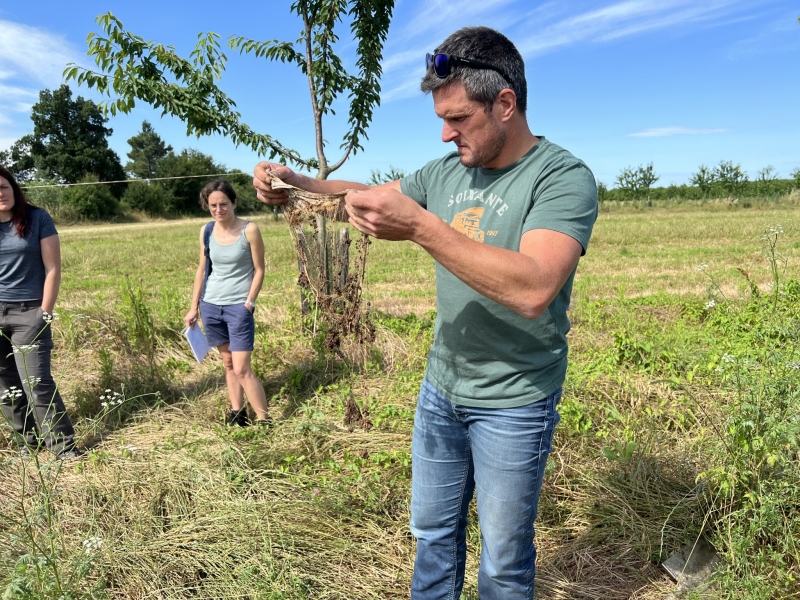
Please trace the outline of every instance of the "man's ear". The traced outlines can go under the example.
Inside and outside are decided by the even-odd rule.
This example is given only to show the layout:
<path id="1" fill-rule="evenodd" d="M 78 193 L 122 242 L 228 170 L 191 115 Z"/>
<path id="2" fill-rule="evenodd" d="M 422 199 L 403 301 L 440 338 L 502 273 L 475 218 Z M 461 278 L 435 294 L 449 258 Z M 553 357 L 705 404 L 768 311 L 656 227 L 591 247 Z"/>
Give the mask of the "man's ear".
<path id="1" fill-rule="evenodd" d="M 495 110 L 499 110 L 499 119 L 503 121 L 507 121 L 516 113 L 517 107 L 517 101 L 515 92 L 509 88 L 504 88 L 498 95 L 495 101 Z"/>

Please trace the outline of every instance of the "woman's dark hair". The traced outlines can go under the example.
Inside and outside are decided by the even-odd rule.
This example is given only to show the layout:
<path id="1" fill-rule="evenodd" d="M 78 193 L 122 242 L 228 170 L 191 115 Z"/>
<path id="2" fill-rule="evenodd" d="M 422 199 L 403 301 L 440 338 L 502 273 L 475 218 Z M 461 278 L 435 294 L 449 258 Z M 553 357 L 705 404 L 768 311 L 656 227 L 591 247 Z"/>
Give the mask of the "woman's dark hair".
<path id="1" fill-rule="evenodd" d="M 12 208 L 12 220 L 15 226 L 17 235 L 23 239 L 28 233 L 30 229 L 30 211 L 38 207 L 29 202 L 24 193 L 16 181 L 12 173 L 0 164 L 0 176 L 6 179 L 11 186 L 14 196 L 14 204 Z"/>
<path id="2" fill-rule="evenodd" d="M 199 197 L 200 206 L 204 210 L 209 210 L 208 200 L 209 196 L 215 191 L 219 191 L 225 194 L 233 205 L 236 206 L 236 193 L 232 185 L 228 181 L 220 179 L 214 179 L 205 185 L 201 191 Z"/>

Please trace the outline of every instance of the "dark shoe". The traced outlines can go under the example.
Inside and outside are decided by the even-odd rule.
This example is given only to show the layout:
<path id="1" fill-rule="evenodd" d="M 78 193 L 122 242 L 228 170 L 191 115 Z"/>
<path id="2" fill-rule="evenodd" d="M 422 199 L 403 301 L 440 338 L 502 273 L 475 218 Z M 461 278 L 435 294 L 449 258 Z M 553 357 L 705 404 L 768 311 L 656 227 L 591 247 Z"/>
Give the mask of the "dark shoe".
<path id="1" fill-rule="evenodd" d="M 71 461 L 81 459 L 85 455 L 85 451 L 81 450 L 77 448 L 72 448 L 74 449 L 64 451 L 58 454 L 56 457 L 59 461 Z"/>
<path id="2" fill-rule="evenodd" d="M 249 420 L 246 407 L 244 407 L 238 411 L 234 410 L 230 411 L 227 417 L 227 426 L 234 426 L 245 427 L 249 425 Z"/>
<path id="3" fill-rule="evenodd" d="M 257 419 L 254 424 L 255 425 L 262 428 L 267 429 L 271 428 L 273 426 L 273 422 L 270 416 L 268 415 L 263 419 Z"/>

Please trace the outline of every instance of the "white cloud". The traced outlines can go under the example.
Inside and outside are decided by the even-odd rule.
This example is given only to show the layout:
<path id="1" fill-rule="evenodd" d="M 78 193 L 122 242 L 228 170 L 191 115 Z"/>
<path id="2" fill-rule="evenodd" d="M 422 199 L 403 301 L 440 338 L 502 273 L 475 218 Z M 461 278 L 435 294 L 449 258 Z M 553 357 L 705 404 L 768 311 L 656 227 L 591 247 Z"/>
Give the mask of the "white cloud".
<path id="1" fill-rule="evenodd" d="M 0 148 L 9 148 L 17 138 L 22 136 L 31 123 L 26 117 L 32 106 L 38 99 L 38 92 L 44 88 L 56 88 L 63 80 L 62 72 L 68 63 L 78 61 L 78 54 L 64 38 L 41 29 L 5 20 L 0 20 L 0 79 L 0 119 L 5 135 L 17 133 L 15 137 L 0 137 Z"/>
<path id="2" fill-rule="evenodd" d="M 414 17 L 403 29 L 400 35 L 400 39 L 418 37 L 423 35 L 434 44 L 439 42 L 463 24 L 485 22 L 490 18 L 494 27 L 499 27 L 498 21 L 508 22 L 515 11 L 507 6 L 517 3 L 517 0 L 432 0 L 424 3 L 425 8 Z M 435 31 L 435 35 L 429 34 Z"/>
<path id="3" fill-rule="evenodd" d="M 557 48 L 587 42 L 606 42 L 651 31 L 704 22 L 714 24 L 720 19 L 745 7 L 752 8 L 752 3 L 747 4 L 740 0 L 708 0 L 700 4 L 692 0 L 626 0 L 548 24 L 542 21 L 542 14 L 532 13 L 526 18 L 524 30 L 536 32 L 517 44 L 523 56 L 541 55 Z"/>
<path id="4" fill-rule="evenodd" d="M 402 83 L 386 91 L 381 93 L 381 99 L 382 103 L 390 102 L 394 100 L 409 98 L 422 93 L 419 87 L 421 78 L 421 74 L 416 77 L 409 77 Z"/>
<path id="5" fill-rule="evenodd" d="M 68 63 L 78 61 L 79 55 L 64 38 L 41 29 L 5 20 L 0 20 L 0 29 L 4 33 L 0 38 L 0 62 L 3 66 L 4 79 L 15 75 L 33 79 L 44 86 L 51 86 L 62 80 L 62 74 Z"/>
<path id="6" fill-rule="evenodd" d="M 723 128 L 693 128 L 677 126 L 670 127 L 653 128 L 634 133 L 628 135 L 628 137 L 640 137 L 644 138 L 655 137 L 669 137 L 679 135 L 703 135 L 721 133 L 728 131 Z"/>

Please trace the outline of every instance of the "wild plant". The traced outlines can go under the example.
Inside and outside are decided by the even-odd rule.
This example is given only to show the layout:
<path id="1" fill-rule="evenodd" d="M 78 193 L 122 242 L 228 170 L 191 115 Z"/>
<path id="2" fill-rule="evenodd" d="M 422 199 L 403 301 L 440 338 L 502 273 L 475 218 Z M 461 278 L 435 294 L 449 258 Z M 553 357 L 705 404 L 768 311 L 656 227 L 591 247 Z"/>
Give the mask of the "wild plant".
<path id="1" fill-rule="evenodd" d="M 86 535 L 78 549 L 75 544 L 75 533 L 69 534 L 61 527 L 59 482 L 69 463 L 56 458 L 48 460 L 37 450 L 45 444 L 44 433 L 52 428 L 50 423 L 38 423 L 35 444 L 18 448 L 19 457 L 5 461 L 8 466 L 16 465 L 18 487 L 5 504 L 4 519 L 10 532 L 10 544 L 7 550 L 15 558 L 2 594 L 2 599 L 39 600 L 85 600 L 105 597 L 102 581 L 93 575 L 93 568 L 103 546 L 103 538 L 97 535 Z M 126 403 L 135 399 L 126 397 L 124 386 L 119 392 L 107 388 L 101 396 L 101 410 L 92 420 L 83 437 L 92 432 L 96 433 L 98 426 Z M 33 391 L 40 382 L 29 374 L 28 354 L 36 348 L 37 341 L 47 326 L 59 316 L 44 313 L 44 325 L 31 343 L 24 345 L 14 344 L 5 334 L 1 334 L 12 344 L 13 353 L 21 355 L 24 368 L 24 380 L 29 390 Z M 4 392 L 2 399 L 11 403 L 21 401 L 25 391 L 12 386 Z M 13 432 L 13 424 L 2 411 L 4 429 Z M 34 404 L 30 400 L 27 405 L 27 416 L 33 417 Z M 80 445 L 83 439 L 79 436 L 76 442 Z"/>
<path id="2" fill-rule="evenodd" d="M 800 590 L 800 454 L 800 324 L 800 282 L 794 278 L 784 278 L 786 265 L 778 251 L 779 238 L 785 233 L 782 227 L 769 227 L 762 238 L 765 257 L 769 263 L 772 276 L 771 288 L 763 293 L 750 279 L 747 273 L 740 269 L 750 288 L 750 296 L 737 301 L 727 300 L 705 305 L 710 312 L 708 324 L 718 332 L 719 345 L 709 363 L 724 388 L 730 391 L 732 400 L 725 409 L 724 423 L 717 430 L 721 442 L 716 462 L 700 476 L 700 481 L 707 485 L 708 517 L 714 542 L 726 560 L 726 569 L 721 575 L 728 598 L 741 597 L 742 592 L 749 599 L 789 598 Z"/>

